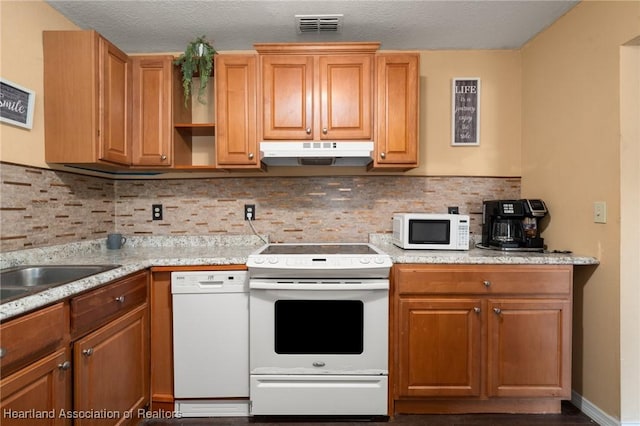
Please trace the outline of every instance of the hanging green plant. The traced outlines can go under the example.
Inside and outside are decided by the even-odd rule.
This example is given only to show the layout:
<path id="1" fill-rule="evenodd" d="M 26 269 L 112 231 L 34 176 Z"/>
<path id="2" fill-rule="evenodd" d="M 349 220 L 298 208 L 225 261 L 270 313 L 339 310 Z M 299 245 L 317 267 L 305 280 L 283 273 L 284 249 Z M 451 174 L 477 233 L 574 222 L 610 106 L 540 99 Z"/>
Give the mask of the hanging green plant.
<path id="1" fill-rule="evenodd" d="M 185 108 L 189 107 L 188 105 L 191 99 L 191 94 L 193 90 L 193 77 L 199 74 L 200 80 L 200 84 L 197 98 L 200 103 L 205 104 L 204 96 L 208 81 L 212 73 L 213 65 L 213 57 L 216 52 L 212 45 L 206 39 L 204 35 L 197 38 L 188 44 L 184 53 L 175 60 L 174 64 L 181 66 Z"/>

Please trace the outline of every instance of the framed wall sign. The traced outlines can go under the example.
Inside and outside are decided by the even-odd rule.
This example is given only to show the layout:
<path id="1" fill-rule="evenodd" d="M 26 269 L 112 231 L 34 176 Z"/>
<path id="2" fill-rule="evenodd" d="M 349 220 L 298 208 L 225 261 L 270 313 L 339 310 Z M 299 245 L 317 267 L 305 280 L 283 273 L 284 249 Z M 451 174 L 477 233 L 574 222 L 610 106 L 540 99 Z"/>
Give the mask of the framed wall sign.
<path id="1" fill-rule="evenodd" d="M 31 90 L 18 85 L 5 79 L 0 78 L 0 121 L 8 123 L 13 125 L 30 129 L 32 128 L 34 107 L 35 103 L 35 92 Z"/>
<path id="2" fill-rule="evenodd" d="M 454 78 L 452 82 L 452 146 L 468 146 L 479 145 L 480 101 L 480 78 Z"/>

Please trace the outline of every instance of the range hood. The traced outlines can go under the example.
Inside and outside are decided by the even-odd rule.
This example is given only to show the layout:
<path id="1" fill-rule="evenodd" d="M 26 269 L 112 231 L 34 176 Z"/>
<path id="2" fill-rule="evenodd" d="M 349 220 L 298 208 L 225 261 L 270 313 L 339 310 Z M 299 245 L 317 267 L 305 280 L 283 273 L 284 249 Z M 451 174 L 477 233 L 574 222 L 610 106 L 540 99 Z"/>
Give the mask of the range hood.
<path id="1" fill-rule="evenodd" d="M 271 166 L 307 166 L 312 165 L 335 166 L 365 166 L 371 162 L 374 148 L 374 141 L 261 141 L 260 146 L 261 161 L 265 164 Z"/>

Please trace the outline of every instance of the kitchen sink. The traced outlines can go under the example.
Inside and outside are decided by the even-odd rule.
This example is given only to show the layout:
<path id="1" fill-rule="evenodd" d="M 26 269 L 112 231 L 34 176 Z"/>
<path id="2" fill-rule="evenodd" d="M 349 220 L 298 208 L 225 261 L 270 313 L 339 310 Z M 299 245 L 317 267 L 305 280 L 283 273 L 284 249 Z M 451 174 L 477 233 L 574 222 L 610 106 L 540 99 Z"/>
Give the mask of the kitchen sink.
<path id="1" fill-rule="evenodd" d="M 119 267 L 120 265 L 109 264 L 107 265 L 31 265 L 19 266 L 6 269 L 0 271 L 0 302 L 4 302 L 16 298 L 43 291 L 47 289 L 84 278 Z"/>

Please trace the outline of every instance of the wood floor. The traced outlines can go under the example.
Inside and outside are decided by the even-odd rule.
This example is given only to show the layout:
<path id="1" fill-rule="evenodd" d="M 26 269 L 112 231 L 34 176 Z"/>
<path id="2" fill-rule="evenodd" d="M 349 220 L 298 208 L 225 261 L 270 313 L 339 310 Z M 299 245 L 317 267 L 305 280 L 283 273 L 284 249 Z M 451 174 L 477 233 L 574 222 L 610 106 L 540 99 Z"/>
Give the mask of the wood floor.
<path id="1" fill-rule="evenodd" d="M 267 426 L 325 425 L 340 426 L 461 426 L 558 426 L 597 425 L 595 422 L 581 412 L 569 402 L 563 402 L 561 414 L 533 415 L 498 414 L 434 415 L 399 415 L 388 421 L 330 421 L 319 419 L 305 419 L 304 421 L 297 419 L 229 418 L 191 419 L 178 419 L 164 420 L 152 419 L 143 421 L 140 425 L 149 426 L 205 426 L 209 425 L 232 426 L 242 425 Z"/>

